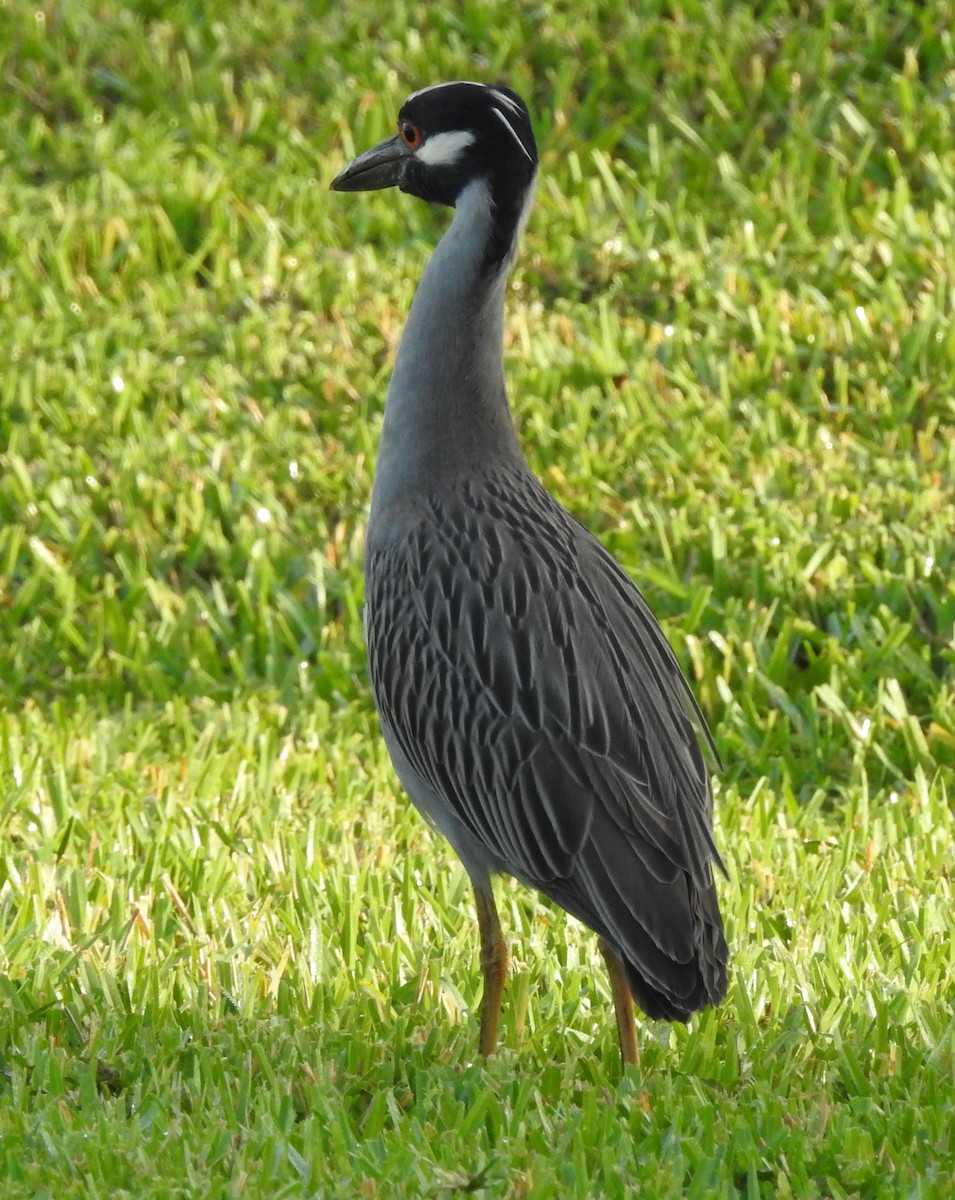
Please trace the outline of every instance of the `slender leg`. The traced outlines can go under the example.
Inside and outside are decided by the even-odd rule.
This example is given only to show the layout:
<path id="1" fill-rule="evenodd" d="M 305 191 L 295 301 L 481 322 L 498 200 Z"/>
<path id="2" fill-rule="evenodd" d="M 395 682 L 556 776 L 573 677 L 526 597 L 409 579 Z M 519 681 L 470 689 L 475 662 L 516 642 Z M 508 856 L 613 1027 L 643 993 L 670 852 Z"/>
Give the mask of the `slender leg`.
<path id="1" fill-rule="evenodd" d="M 639 1066 L 639 1053 L 637 1041 L 633 1001 L 622 960 L 616 949 L 600 937 L 599 946 L 608 969 L 622 1060 L 625 1066 Z"/>
<path id="2" fill-rule="evenodd" d="M 473 882 L 481 945 L 480 960 L 483 979 L 483 988 L 479 1044 L 479 1054 L 484 1057 L 490 1055 L 496 1048 L 502 997 L 507 971 L 507 952 L 489 878 L 479 883 Z"/>

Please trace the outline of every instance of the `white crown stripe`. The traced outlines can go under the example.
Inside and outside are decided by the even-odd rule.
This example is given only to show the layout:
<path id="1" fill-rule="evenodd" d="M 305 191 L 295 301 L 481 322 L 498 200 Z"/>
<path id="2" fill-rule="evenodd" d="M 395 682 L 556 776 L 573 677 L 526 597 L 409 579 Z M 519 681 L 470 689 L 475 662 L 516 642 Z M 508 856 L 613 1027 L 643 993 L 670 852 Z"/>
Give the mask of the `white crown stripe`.
<path id="1" fill-rule="evenodd" d="M 488 85 L 474 81 L 461 80 L 459 81 L 446 82 L 427 86 L 411 94 L 406 102 L 436 90 L 456 86 L 459 84 L 463 84 L 480 88 L 486 88 Z"/>
<path id="2" fill-rule="evenodd" d="M 505 126 L 517 143 L 529 161 L 533 162 L 533 159 L 519 136 L 511 125 L 504 113 L 500 110 L 495 108 L 492 110 Z"/>

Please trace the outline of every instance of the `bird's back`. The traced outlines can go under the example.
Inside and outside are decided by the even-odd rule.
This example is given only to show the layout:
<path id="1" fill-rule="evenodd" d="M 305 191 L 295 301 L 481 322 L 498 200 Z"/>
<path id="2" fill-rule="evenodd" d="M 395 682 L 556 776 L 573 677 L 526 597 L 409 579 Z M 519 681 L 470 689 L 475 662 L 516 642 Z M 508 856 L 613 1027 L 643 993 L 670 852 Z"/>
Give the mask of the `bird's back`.
<path id="1" fill-rule="evenodd" d="M 373 686 L 386 737 L 414 802 L 451 837 L 464 858 L 483 855 L 488 869 L 506 871 L 549 896 L 621 949 L 635 997 L 650 1015 L 678 1019 L 723 997 L 727 954 L 712 879 L 711 797 L 692 698 L 665 638 L 637 589 L 601 545 L 549 496 L 526 466 L 509 462 L 473 468 L 418 496 L 399 513 L 382 514 L 370 529 L 366 559 L 366 628 Z"/>

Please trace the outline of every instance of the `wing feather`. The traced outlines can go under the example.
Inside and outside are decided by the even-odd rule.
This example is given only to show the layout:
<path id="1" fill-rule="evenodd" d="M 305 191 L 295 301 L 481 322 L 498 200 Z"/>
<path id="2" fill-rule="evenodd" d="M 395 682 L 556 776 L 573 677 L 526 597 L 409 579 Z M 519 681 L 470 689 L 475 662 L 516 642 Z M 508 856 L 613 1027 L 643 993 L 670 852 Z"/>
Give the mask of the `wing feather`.
<path id="1" fill-rule="evenodd" d="M 400 539 L 369 549 L 366 564 L 369 656 L 378 709 L 409 763 L 466 829 L 518 878 L 542 889 L 629 952 L 654 987 L 698 951 L 700 920 L 709 925 L 709 944 L 719 952 L 722 936 L 712 891 L 712 863 L 721 863 L 712 838 L 710 781 L 698 736 L 710 737 L 671 649 L 638 590 L 598 542 L 557 505 L 531 476 L 498 470 L 456 485 L 429 502 L 416 526 Z M 701 976 L 696 971 L 668 984 L 674 1011 L 684 1011 Z"/>

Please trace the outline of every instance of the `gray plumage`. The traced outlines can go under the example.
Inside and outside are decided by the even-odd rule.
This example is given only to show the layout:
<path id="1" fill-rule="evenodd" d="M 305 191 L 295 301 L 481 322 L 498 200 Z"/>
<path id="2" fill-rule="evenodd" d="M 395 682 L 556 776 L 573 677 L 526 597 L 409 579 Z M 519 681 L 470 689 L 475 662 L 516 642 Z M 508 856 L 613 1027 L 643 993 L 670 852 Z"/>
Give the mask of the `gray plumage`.
<path id="1" fill-rule="evenodd" d="M 706 728 L 669 645 L 640 593 L 604 548 L 547 493 L 526 464 L 512 424 L 504 381 L 502 350 L 505 282 L 532 191 L 536 156 L 529 121 L 519 122 L 512 92 L 456 83 L 454 96 L 417 93 L 401 112 L 427 145 L 435 130 L 470 130 L 494 165 L 481 172 L 465 151 L 437 165 L 458 172 L 454 219 L 425 270 L 406 324 L 387 400 L 365 552 L 366 634 L 372 683 L 384 737 L 402 784 L 420 811 L 447 837 L 468 871 L 479 899 L 490 897 L 489 877 L 502 871 L 537 889 L 597 932 L 621 956 L 632 995 L 650 1016 L 683 1020 L 725 993 L 727 951 L 711 873 L 718 856 L 711 833 L 711 790 L 696 730 Z M 496 180 L 508 157 L 529 176 L 515 201 Z M 426 185 L 404 177 L 402 160 L 392 181 L 427 198 Z M 338 186 L 361 186 L 349 174 L 381 146 L 344 171 Z M 508 118 L 506 130 L 483 117 L 496 106 Z"/>

